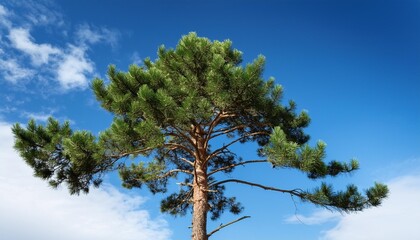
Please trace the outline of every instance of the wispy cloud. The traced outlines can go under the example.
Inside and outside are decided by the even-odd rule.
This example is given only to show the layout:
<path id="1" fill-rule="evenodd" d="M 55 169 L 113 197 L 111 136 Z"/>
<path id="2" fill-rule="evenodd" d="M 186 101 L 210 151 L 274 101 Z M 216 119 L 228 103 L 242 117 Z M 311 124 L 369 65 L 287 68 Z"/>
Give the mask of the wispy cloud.
<path id="1" fill-rule="evenodd" d="M 136 51 L 132 54 L 131 59 L 132 63 L 137 65 L 141 65 L 143 62 L 143 61 L 138 52 Z"/>
<path id="2" fill-rule="evenodd" d="M 25 111 L 23 111 L 22 114 L 22 116 L 28 118 L 33 119 L 37 121 L 47 122 L 48 118 L 52 117 L 53 112 L 47 113 L 33 113 Z"/>
<path id="3" fill-rule="evenodd" d="M 55 10 L 54 2 L 50 1 L 43 1 L 35 0 L 37 1 L 28 0 L 30 1 L 25 1 L 24 5 L 28 10 L 26 15 L 27 19 L 31 21 L 33 25 L 49 25 L 51 24 L 56 26 L 60 26 L 64 24 L 63 18 L 62 14 L 58 11 Z"/>
<path id="4" fill-rule="evenodd" d="M 10 82 L 10 83 L 17 84 L 19 81 L 31 78 L 34 75 L 35 71 L 21 66 L 20 65 L 16 59 L 10 58 L 9 59 L 5 58 L 6 59 L 0 59 L 0 69 L 3 75 L 4 79 Z M 0 54 L 0 56 L 4 57 L 5 56 Z"/>
<path id="5" fill-rule="evenodd" d="M 0 4 L 0 26 L 4 26 L 8 28 L 11 27 L 11 23 L 8 18 L 9 12 L 7 8 Z"/>
<path id="6" fill-rule="evenodd" d="M 1 154 L 0 163 L 0 191 L 3 195 L 0 199 L 0 230 L 2 239 L 10 239 L 19 240 L 34 239 L 53 240 L 57 239 L 68 240 L 78 239 L 83 240 L 97 239 L 106 240 L 147 240 L 151 239 L 160 240 L 169 239 L 170 235 L 166 222 L 160 218 L 153 219 L 147 211 L 139 208 L 145 199 L 139 196 L 133 196 L 122 193 L 110 185 L 92 191 L 88 195 L 70 196 L 66 189 L 53 190 L 47 187 L 45 182 L 33 177 L 31 169 L 25 165 L 23 161 L 12 148 L 13 138 L 10 129 L 12 125 L 0 121 L 0 150 Z"/>
<path id="7" fill-rule="evenodd" d="M 109 44 L 113 47 L 117 46 L 119 36 L 119 32 L 115 30 L 111 30 L 105 27 L 97 27 L 87 24 L 83 24 L 78 27 L 78 28 L 76 32 L 76 36 L 79 42 L 83 44 L 95 44 L 103 42 Z"/>
<path id="8" fill-rule="evenodd" d="M 305 215 L 298 214 L 291 216 L 290 216 L 284 220 L 287 223 L 292 224 L 296 224 L 317 225 L 322 224 L 324 223 L 333 221 L 339 219 L 342 215 L 339 213 L 326 210 L 320 210 L 315 212 L 308 216 L 303 216 Z"/>
<path id="9" fill-rule="evenodd" d="M 20 117 L 27 119 L 33 119 L 37 121 L 38 122 L 45 122 L 51 117 L 52 117 L 62 122 L 67 121 L 73 125 L 77 123 L 73 120 L 65 116 L 57 116 L 58 111 L 59 110 L 50 108 L 51 109 L 44 109 L 43 111 L 35 112 L 24 111 L 20 110 L 19 113 L 20 113 Z M 14 111 L 16 112 L 17 109 L 8 107 L 3 110 L 3 112 L 7 112 L 7 110 Z M 2 112 L 1 110 L 0 108 L 0 112 Z"/>
<path id="10" fill-rule="evenodd" d="M 0 5 L 0 18 L 5 17 L 3 16 L 7 15 L 7 13 L 6 8 L 2 5 Z"/>
<path id="11" fill-rule="evenodd" d="M 63 16 L 60 12 L 56 10 L 56 6 L 54 2 L 49 0 L 26 0 L 24 1 L 8 1 L 4 3 L 10 9 L 18 9 L 18 13 L 11 10 L 8 11 L 9 15 L 14 18 L 14 22 L 17 24 L 29 25 L 44 26 L 48 25 L 61 26 L 64 24 Z"/>

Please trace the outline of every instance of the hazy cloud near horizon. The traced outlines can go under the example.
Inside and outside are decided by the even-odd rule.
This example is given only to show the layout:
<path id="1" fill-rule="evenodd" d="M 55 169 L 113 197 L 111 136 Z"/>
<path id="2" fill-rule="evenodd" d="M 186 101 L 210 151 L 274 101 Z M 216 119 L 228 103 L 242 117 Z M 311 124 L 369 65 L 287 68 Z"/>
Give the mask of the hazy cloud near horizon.
<path id="1" fill-rule="evenodd" d="M 382 205 L 378 207 L 367 209 L 361 212 L 341 215 L 339 213 L 326 210 L 319 210 L 307 215 L 295 215 L 288 217 L 283 221 L 287 224 L 319 225 L 328 222 L 337 221 L 336 225 L 332 228 L 322 232 L 319 240 L 370 240 L 374 239 L 387 240 L 403 239 L 406 240 L 417 240 L 420 235 L 420 228 L 418 228 L 418 219 L 420 219 L 420 209 L 418 203 L 420 196 L 420 175 L 416 174 L 411 174 L 398 177 L 392 179 L 386 183 L 390 190 L 390 194 L 389 198 L 385 199 Z"/>
<path id="2" fill-rule="evenodd" d="M 51 240 L 59 239 L 64 240 L 89 240 L 93 239 L 110 240 L 147 240 L 151 239 L 158 240 L 165 240 L 170 238 L 171 232 L 168 228 L 167 222 L 159 217 L 155 219 L 151 218 L 148 211 L 140 209 L 141 203 L 145 201 L 141 196 L 133 196 L 122 193 L 112 186 L 108 185 L 98 189 L 93 189 L 88 195 L 70 196 L 65 187 L 55 190 L 48 187 L 46 182 L 32 176 L 32 171 L 24 162 L 13 149 L 13 137 L 11 131 L 11 124 L 0 121 L 0 191 L 3 195 L 0 199 L 0 230 L 2 239 L 24 240 L 28 239 Z"/>

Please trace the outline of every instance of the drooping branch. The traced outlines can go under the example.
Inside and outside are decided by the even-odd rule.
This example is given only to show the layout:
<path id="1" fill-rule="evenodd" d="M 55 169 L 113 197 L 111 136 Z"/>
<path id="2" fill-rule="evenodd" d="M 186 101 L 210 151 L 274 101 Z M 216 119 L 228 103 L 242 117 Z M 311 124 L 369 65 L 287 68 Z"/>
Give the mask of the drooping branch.
<path id="1" fill-rule="evenodd" d="M 247 160 L 249 161 L 245 161 L 237 163 L 222 167 L 218 169 L 214 170 L 207 175 L 210 176 L 218 172 L 226 170 L 233 168 L 237 166 L 240 166 L 252 163 L 261 163 L 268 162 L 268 160 Z"/>
<path id="2" fill-rule="evenodd" d="M 286 190 L 263 185 L 251 182 L 249 182 L 237 179 L 228 179 L 210 184 L 210 187 L 221 185 L 230 182 L 238 183 L 255 187 L 258 187 L 267 190 L 290 194 L 292 196 L 297 196 L 303 201 L 308 201 L 312 203 L 328 209 L 333 209 L 346 212 L 360 211 L 366 208 L 380 205 L 382 201 L 388 194 L 388 189 L 386 185 L 376 183 L 374 187 L 369 188 L 366 192 L 366 196 L 362 196 L 354 185 L 348 185 L 346 191 L 333 192 L 332 187 L 324 183 L 322 183 L 321 187 L 312 191 L 305 191 L 301 189 Z"/>
<path id="3" fill-rule="evenodd" d="M 303 190 L 299 189 L 288 190 L 276 188 L 259 184 L 242 180 L 238 179 L 226 179 L 228 180 L 224 180 L 210 184 L 210 187 L 220 185 L 231 182 L 238 183 L 251 186 L 257 187 L 261 188 L 265 190 L 275 191 L 283 193 L 287 193 L 292 195 L 297 196 L 301 198 L 304 198 L 304 194 Z"/>
<path id="4" fill-rule="evenodd" d="M 224 228 L 235 223 L 245 219 L 248 218 L 250 218 L 250 216 L 244 216 L 242 217 L 237 219 L 226 224 L 223 224 L 221 225 L 217 228 L 212 231 L 208 234 L 207 235 L 208 238 L 223 228 Z"/>

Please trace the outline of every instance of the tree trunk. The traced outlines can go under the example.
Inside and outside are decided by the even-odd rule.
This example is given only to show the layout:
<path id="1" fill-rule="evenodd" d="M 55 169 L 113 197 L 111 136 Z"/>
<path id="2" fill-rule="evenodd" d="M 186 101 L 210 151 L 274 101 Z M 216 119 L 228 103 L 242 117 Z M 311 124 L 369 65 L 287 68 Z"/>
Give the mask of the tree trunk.
<path id="1" fill-rule="evenodd" d="M 195 172 L 193 188 L 193 206 L 192 229 L 192 240 L 208 240 L 207 233 L 207 223 L 208 201 L 208 197 L 207 186 L 208 188 L 207 175 L 206 170 L 201 167 L 200 164 L 198 164 Z"/>

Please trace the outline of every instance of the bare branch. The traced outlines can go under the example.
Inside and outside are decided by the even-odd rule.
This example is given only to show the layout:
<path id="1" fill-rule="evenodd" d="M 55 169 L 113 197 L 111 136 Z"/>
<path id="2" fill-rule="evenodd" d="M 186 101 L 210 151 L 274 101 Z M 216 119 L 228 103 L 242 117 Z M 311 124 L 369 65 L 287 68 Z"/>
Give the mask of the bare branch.
<path id="1" fill-rule="evenodd" d="M 301 198 L 304 198 L 303 191 L 300 189 L 286 190 L 272 187 L 259 184 L 246 181 L 237 179 L 229 179 L 218 182 L 216 182 L 210 185 L 210 187 L 219 185 L 230 182 L 238 183 L 252 186 L 261 188 L 265 190 L 275 191 L 283 193 L 287 193 L 292 195 L 297 196 Z"/>
<path id="2" fill-rule="evenodd" d="M 246 128 L 246 127 L 250 125 L 247 124 L 242 124 L 232 127 L 227 127 L 218 129 L 214 131 L 213 130 L 213 135 L 211 135 L 211 139 L 215 138 L 219 136 L 227 134 L 235 131 L 238 130 Z M 268 127 L 271 125 L 268 123 L 263 123 L 259 122 L 261 123 L 253 123 L 252 126 Z"/>
<path id="3" fill-rule="evenodd" d="M 229 143 L 218 149 L 217 149 L 207 156 L 205 163 L 209 161 L 212 158 L 223 152 L 225 150 L 232 145 L 248 137 L 250 137 L 258 135 L 267 135 L 270 133 L 264 132 L 254 132 L 252 133 L 246 134 L 234 140 Z"/>
<path id="4" fill-rule="evenodd" d="M 205 139 L 204 144 L 204 148 L 207 149 L 209 141 L 211 138 L 211 134 L 213 131 L 213 130 L 218 124 L 222 119 L 222 114 L 220 111 L 216 116 L 211 122 L 209 128 L 207 132 L 208 134 Z"/>
<path id="5" fill-rule="evenodd" d="M 157 179 L 160 179 L 168 177 L 172 175 L 173 174 L 180 172 L 192 175 L 193 173 L 191 171 L 180 169 L 174 169 L 170 170 L 163 174 L 157 177 Z"/>
<path id="6" fill-rule="evenodd" d="M 259 163 L 268 162 L 268 160 L 248 160 L 250 161 L 246 161 L 237 163 L 222 167 L 218 169 L 214 170 L 207 175 L 209 176 L 218 172 L 226 170 L 231 168 L 235 168 L 233 167 L 244 165 L 252 163 Z"/>
<path id="7" fill-rule="evenodd" d="M 192 137 L 191 136 L 187 136 L 187 135 L 183 133 L 185 132 L 179 129 L 175 126 L 172 126 L 176 131 L 179 135 L 177 135 L 178 137 L 181 136 L 192 145 L 191 146 L 195 147 L 193 146 L 195 146 L 195 142 L 194 142 Z"/>
<path id="8" fill-rule="evenodd" d="M 190 149 L 183 145 L 175 143 L 166 143 L 162 146 L 166 147 L 170 147 L 170 150 L 180 149 L 188 153 L 193 157 L 195 157 L 195 153 Z M 193 165 L 194 164 L 190 161 L 184 158 L 181 159 L 191 165 Z"/>
<path id="9" fill-rule="evenodd" d="M 226 224 L 221 225 L 217 228 L 208 234 L 207 235 L 208 238 L 212 235 L 217 232 L 223 228 L 224 228 L 235 223 L 247 218 L 250 218 L 250 216 L 244 216 L 242 217 L 237 219 Z"/>
<path id="10" fill-rule="evenodd" d="M 194 163 L 183 157 L 180 157 L 179 159 L 191 165 L 192 167 L 194 164 Z"/>
<path id="11" fill-rule="evenodd" d="M 230 133 L 235 131 L 236 130 L 242 129 L 246 127 L 246 125 L 242 124 L 237 126 L 229 128 L 222 128 L 217 130 L 217 131 L 212 132 L 216 134 L 210 136 L 210 139 L 216 138 L 216 137 Z"/>

